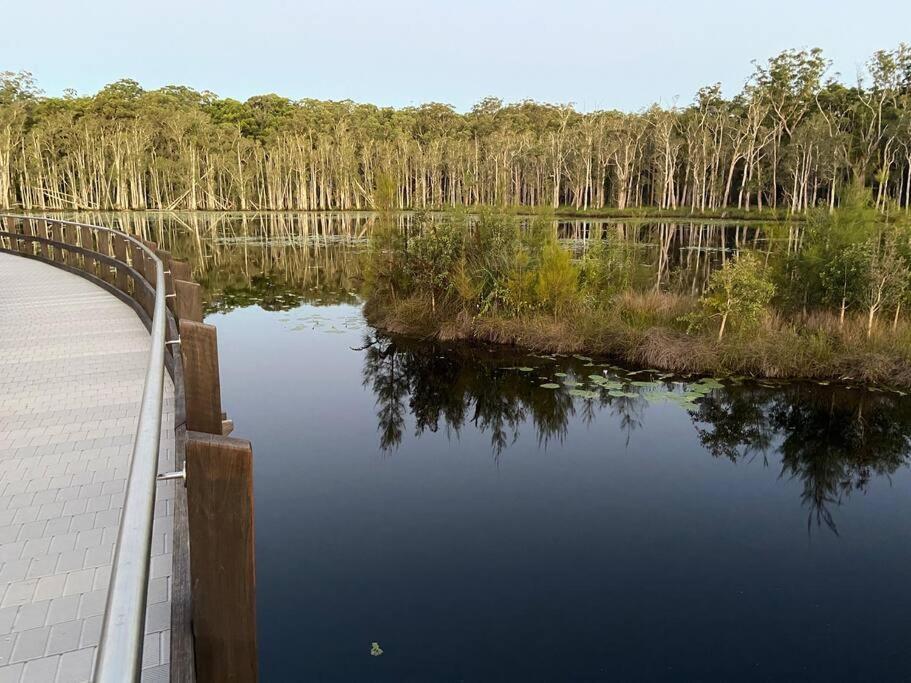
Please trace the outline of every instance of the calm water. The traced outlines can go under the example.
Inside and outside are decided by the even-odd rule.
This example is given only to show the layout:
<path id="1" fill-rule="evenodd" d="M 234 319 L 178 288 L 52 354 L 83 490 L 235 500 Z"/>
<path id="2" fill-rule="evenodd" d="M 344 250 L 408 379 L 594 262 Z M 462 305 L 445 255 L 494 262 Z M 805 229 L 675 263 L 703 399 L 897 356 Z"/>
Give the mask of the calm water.
<path id="1" fill-rule="evenodd" d="M 154 235 L 166 246 L 193 261 L 211 304 L 208 321 L 218 327 L 224 405 L 241 435 L 254 441 L 259 632 L 264 681 L 370 681 L 907 680 L 911 669 L 911 470 L 911 399 L 870 388 L 760 383 L 731 379 L 716 383 L 613 368 L 600 359 L 515 355 L 487 348 L 469 349 L 384 337 L 364 324 L 358 307 L 357 255 L 365 230 L 359 221 L 281 235 L 252 220 L 202 218 L 202 228 L 181 216 Z M 673 243 L 666 258 L 685 262 L 686 244 Z M 375 641 L 384 654 L 370 656 Z"/>

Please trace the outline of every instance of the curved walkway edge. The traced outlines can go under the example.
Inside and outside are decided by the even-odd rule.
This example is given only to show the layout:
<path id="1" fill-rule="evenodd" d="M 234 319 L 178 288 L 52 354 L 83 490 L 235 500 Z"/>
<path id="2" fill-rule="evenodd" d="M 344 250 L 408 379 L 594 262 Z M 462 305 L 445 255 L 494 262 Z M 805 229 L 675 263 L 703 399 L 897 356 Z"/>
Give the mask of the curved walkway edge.
<path id="1" fill-rule="evenodd" d="M 149 333 L 131 307 L 87 280 L 36 260 L 0 253 L 0 683 L 44 681 L 65 682 L 90 681 L 99 636 L 149 352 Z M 169 676 L 172 519 L 175 482 L 161 482 L 157 491 L 143 661 L 143 681 L 167 681 Z M 172 382 L 166 375 L 159 472 L 174 470 L 174 406 Z"/>

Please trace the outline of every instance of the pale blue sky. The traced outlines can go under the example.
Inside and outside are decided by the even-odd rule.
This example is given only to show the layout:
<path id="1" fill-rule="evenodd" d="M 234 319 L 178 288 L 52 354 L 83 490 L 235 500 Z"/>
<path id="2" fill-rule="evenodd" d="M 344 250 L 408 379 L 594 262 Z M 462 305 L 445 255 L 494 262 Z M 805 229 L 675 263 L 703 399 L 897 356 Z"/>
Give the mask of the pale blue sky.
<path id="1" fill-rule="evenodd" d="M 5 3 L 0 44 L 0 70 L 30 70 L 47 94 L 59 94 L 69 86 L 85 94 L 119 78 L 131 77 L 149 89 L 166 84 L 183 84 L 239 99 L 272 91 L 293 98 L 345 99 L 399 106 L 431 101 L 448 102 L 463 111 L 488 94 L 512 101 L 528 98 L 552 102 L 573 102 L 582 109 L 609 108 L 636 110 L 656 101 L 689 103 L 698 87 L 720 80 L 727 94 L 737 91 L 752 71 L 751 59 L 762 60 L 788 47 L 822 47 L 844 79 L 855 82 L 857 70 L 875 49 L 895 47 L 900 41 L 911 41 L 911 3 L 898 0 L 763 0 L 759 2 L 680 1 L 552 0 L 384 0 L 380 2 L 261 0 L 152 0 L 34 0 Z"/>

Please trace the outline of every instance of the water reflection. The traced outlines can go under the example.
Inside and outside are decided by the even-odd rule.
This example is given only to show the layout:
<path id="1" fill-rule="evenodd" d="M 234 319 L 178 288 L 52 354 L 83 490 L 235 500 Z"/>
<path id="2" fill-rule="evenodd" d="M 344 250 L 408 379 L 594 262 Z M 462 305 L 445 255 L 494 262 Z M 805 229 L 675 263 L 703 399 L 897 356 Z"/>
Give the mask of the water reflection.
<path id="1" fill-rule="evenodd" d="M 377 216 L 370 212 L 282 212 L 278 213 L 150 212 L 86 212 L 71 215 L 74 219 L 117 228 L 152 241 L 192 264 L 196 280 L 203 284 L 210 310 L 226 310 L 262 299 L 272 308 L 286 309 L 302 303 L 343 302 L 357 290 L 360 279 L 359 251 L 365 246 Z M 658 287 L 699 294 L 713 271 L 742 246 L 761 247 L 786 251 L 800 232 L 792 226 L 754 223 L 731 223 L 715 221 L 661 221 L 561 218 L 554 221 L 558 234 L 580 254 L 596 239 L 620 240 L 630 246 L 636 266 L 632 275 L 636 288 Z M 400 212 L 395 218 L 404 230 L 414 222 L 414 213 Z"/>
<path id="2" fill-rule="evenodd" d="M 713 454 L 726 456 L 736 461 L 753 453 L 767 454 L 776 438 L 775 447 L 781 458 L 781 476 L 800 480 L 803 485 L 802 500 L 810 512 L 808 523 L 824 524 L 837 533 L 832 507 L 837 506 L 854 491 L 865 492 L 872 479 L 878 476 L 888 476 L 908 464 L 911 427 L 911 402 L 881 393 L 845 388 L 814 388 L 803 385 L 790 385 L 774 390 L 766 389 L 759 391 L 742 388 L 717 392 L 704 402 L 697 417 L 706 425 L 699 428 L 701 440 Z"/>
<path id="3" fill-rule="evenodd" d="M 780 478 L 798 480 L 802 485 L 801 501 L 808 512 L 808 527 L 824 525 L 838 534 L 833 511 L 853 492 L 864 493 L 874 477 L 887 477 L 908 464 L 911 453 L 911 400 L 894 395 L 857 388 L 795 384 L 765 387 L 751 382 L 735 381 L 707 392 L 690 406 L 683 402 L 679 410 L 689 410 L 691 424 L 708 454 L 738 463 L 759 459 L 768 467 L 780 467 Z M 543 389 L 540 384 L 556 374 L 582 378 L 591 370 L 592 363 L 575 359 L 545 360 L 528 372 L 515 372 L 515 358 L 503 352 L 484 349 L 469 350 L 380 336 L 366 338 L 362 380 L 375 396 L 380 448 L 389 454 L 403 441 L 408 416 L 413 420 L 415 436 L 441 430 L 455 438 L 467 424 L 489 436 L 493 455 L 496 460 L 517 440 L 521 429 L 534 429 L 539 446 L 566 440 L 573 417 L 589 423 L 602 414 L 614 416 L 628 441 L 632 432 L 647 425 L 651 388 L 626 384 L 627 396 L 612 396 L 605 390 L 590 398 L 573 399 L 565 386 L 558 390 Z M 667 377 L 655 383 L 641 381 L 637 384 L 678 388 L 683 384 Z"/>

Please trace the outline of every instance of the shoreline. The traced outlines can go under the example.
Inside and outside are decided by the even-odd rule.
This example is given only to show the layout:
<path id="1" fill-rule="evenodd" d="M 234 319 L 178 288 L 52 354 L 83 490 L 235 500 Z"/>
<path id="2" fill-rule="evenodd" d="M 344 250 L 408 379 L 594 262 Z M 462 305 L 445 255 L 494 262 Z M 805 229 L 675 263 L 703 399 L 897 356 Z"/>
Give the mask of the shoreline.
<path id="1" fill-rule="evenodd" d="M 444 343 L 489 344 L 531 353 L 583 354 L 602 357 L 641 369 L 651 369 L 683 375 L 699 375 L 715 377 L 742 376 L 757 380 L 828 382 L 883 387 L 904 394 L 911 389 L 911 363 L 899 353 L 891 354 L 869 349 L 836 349 L 837 353 L 823 354 L 813 347 L 808 334 L 802 335 L 793 329 L 786 335 L 781 330 L 750 336 L 729 337 L 720 342 L 706 334 L 690 335 L 667 327 L 655 326 L 640 330 L 599 327 L 590 320 L 554 320 L 551 316 L 537 315 L 512 318 L 490 317 L 446 319 L 408 316 L 414 309 L 413 302 L 403 302 L 388 310 L 368 301 L 363 308 L 366 321 L 381 332 L 417 339 L 432 339 Z"/>

